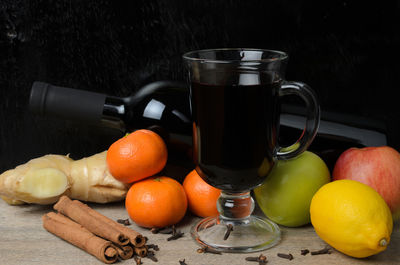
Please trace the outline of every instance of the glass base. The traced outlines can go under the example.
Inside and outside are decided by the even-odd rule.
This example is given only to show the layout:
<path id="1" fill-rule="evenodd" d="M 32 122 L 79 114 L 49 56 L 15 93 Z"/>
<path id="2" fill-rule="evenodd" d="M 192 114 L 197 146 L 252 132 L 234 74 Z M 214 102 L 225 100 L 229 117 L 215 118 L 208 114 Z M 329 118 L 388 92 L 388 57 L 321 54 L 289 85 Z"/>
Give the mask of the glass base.
<path id="1" fill-rule="evenodd" d="M 269 248 L 277 244 L 280 240 L 280 230 L 278 225 L 267 219 L 251 215 L 243 219 L 225 220 L 218 216 L 205 218 L 192 227 L 191 234 L 197 243 L 203 246 L 207 246 L 218 251 L 225 252 L 236 252 L 241 253 L 261 251 Z M 229 234 L 230 235 L 226 238 L 227 229 L 231 224 L 233 229 Z"/>

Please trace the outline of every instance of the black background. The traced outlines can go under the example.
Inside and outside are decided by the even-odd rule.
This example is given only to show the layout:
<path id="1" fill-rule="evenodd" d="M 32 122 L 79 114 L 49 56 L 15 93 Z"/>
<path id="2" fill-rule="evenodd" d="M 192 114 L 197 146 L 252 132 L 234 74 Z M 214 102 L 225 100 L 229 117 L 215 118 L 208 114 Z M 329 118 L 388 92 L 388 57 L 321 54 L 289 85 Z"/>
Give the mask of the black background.
<path id="1" fill-rule="evenodd" d="M 246 47 L 276 49 L 289 53 L 290 57 L 286 79 L 306 82 L 317 92 L 323 110 L 330 110 L 370 117 L 384 121 L 388 128 L 389 144 L 400 151 L 400 115 L 398 93 L 400 86 L 400 32 L 399 28 L 400 12 L 400 1 L 311 1 L 265 0 L 261 1 L 197 0 L 166 1 L 146 0 L 132 1 L 60 0 L 56 1 L 0 0 L 0 172 L 6 170 L 35 157 L 49 153 L 70 154 L 75 159 L 104 150 L 122 134 L 116 131 L 59 120 L 51 120 L 33 115 L 27 110 L 29 93 L 33 81 L 38 80 L 58 85 L 100 92 L 118 96 L 127 96 L 148 82 L 165 79 L 184 80 L 181 56 L 184 52 L 195 49 L 225 47 Z"/>

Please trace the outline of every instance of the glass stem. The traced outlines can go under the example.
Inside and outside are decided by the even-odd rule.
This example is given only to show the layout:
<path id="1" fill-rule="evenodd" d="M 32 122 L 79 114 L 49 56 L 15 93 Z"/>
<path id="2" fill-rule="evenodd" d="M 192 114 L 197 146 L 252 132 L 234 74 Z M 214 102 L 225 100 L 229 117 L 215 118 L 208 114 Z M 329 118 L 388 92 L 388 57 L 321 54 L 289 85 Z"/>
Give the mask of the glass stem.
<path id="1" fill-rule="evenodd" d="M 250 195 L 250 191 L 238 193 L 234 193 L 226 192 L 222 191 L 220 196 L 217 202 L 217 208 L 219 212 L 220 222 L 224 223 L 235 222 L 246 222 L 249 218 L 254 209 L 255 206 L 253 198 Z"/>

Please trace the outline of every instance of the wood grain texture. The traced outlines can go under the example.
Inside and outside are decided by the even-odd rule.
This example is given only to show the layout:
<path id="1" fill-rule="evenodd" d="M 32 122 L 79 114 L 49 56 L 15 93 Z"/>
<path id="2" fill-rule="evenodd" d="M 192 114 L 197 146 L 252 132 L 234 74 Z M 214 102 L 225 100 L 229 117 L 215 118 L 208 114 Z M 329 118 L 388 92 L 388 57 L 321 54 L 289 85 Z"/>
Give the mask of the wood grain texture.
<path id="1" fill-rule="evenodd" d="M 247 256 L 255 256 L 261 253 L 266 255 L 271 265 L 280 264 L 320 264 L 329 265 L 344 264 L 387 265 L 400 263 L 400 230 L 399 223 L 395 225 L 390 244 L 387 250 L 377 255 L 363 259 L 351 258 L 334 250 L 330 255 L 313 256 L 309 254 L 303 257 L 300 253 L 301 249 L 306 248 L 312 250 L 319 250 L 327 245 L 315 234 L 312 225 L 300 228 L 282 228 L 282 241 L 276 246 L 268 250 L 259 253 L 245 254 L 233 254 L 225 253 L 221 255 L 207 254 L 200 254 L 196 252 L 197 246 L 190 236 L 190 226 L 199 219 L 188 214 L 177 228 L 185 232 L 185 236 L 175 241 L 166 241 L 169 235 L 153 234 L 148 230 L 132 224 L 132 228 L 140 232 L 149 238 L 149 242 L 159 245 L 160 250 L 155 253 L 159 261 L 154 264 L 171 265 L 179 264 L 179 260 L 184 259 L 188 265 L 222 265 L 229 264 L 236 265 L 251 264 L 243 259 Z M 36 264 L 45 265 L 50 264 L 54 265 L 63 264 L 103 264 L 95 258 L 44 230 L 42 226 L 41 216 L 53 209 L 49 206 L 28 205 L 22 206 L 10 206 L 0 199 L 0 264 L 15 265 L 29 265 Z M 123 203 L 115 203 L 106 205 L 90 204 L 94 209 L 114 220 L 127 218 L 127 214 L 124 209 Z M 295 258 L 291 261 L 277 257 L 277 253 L 291 253 Z M 143 259 L 144 264 L 153 264 L 150 259 Z M 131 259 L 118 264 L 133 264 Z"/>

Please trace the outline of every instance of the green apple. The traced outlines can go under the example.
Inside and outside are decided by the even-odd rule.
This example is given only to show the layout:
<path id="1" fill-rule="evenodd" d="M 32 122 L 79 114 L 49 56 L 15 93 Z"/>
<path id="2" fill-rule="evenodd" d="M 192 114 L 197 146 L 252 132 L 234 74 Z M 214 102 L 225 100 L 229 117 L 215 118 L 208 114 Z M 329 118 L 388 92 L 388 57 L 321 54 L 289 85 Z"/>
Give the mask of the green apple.
<path id="1" fill-rule="evenodd" d="M 330 172 L 324 161 L 317 155 L 309 151 L 305 151 L 300 155 L 295 158 L 288 160 L 281 160 L 277 162 L 262 185 L 254 189 L 255 198 L 261 209 L 267 217 L 278 224 L 290 227 L 295 227 L 304 225 L 310 223 L 310 215 L 309 210 L 312 197 L 316 193 L 319 188 L 330 181 Z"/>

